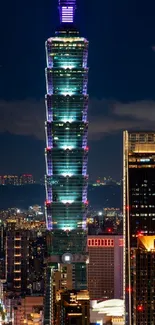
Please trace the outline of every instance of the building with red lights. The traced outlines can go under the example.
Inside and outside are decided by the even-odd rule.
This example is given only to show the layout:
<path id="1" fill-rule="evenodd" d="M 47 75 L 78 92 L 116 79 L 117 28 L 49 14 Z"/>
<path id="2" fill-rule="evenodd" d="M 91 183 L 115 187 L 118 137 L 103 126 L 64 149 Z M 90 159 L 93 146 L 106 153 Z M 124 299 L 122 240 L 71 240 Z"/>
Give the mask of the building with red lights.
<path id="1" fill-rule="evenodd" d="M 155 235 L 155 155 L 155 132 L 132 132 L 124 131 L 124 155 L 123 153 L 124 160 L 123 164 L 124 168 L 124 189 L 123 193 L 124 209 L 124 235 L 125 239 L 124 260 L 124 295 L 126 312 L 125 313 L 125 325 L 134 325 L 155 324 L 155 302 L 154 289 L 155 285 L 154 281 L 155 277 L 154 268 L 154 242 L 151 238 Z M 150 242 L 152 243 L 150 247 Z"/>
<path id="2" fill-rule="evenodd" d="M 34 180 L 32 175 L 30 174 L 22 174 L 24 175 L 20 175 L 19 180 L 19 185 L 32 184 L 34 184 Z"/>
<path id="3" fill-rule="evenodd" d="M 110 233 L 108 234 L 92 236 L 88 235 L 87 242 L 89 256 L 88 273 L 88 285 L 90 297 L 90 300 L 96 300 L 117 299 L 121 299 L 123 295 L 123 235 L 115 235 Z"/>

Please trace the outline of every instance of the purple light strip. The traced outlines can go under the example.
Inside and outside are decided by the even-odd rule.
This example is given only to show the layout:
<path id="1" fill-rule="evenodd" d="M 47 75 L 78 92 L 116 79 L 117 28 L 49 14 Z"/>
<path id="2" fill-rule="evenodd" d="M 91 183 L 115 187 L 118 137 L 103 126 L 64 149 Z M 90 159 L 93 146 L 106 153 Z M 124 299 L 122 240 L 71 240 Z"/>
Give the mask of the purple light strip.
<path id="1" fill-rule="evenodd" d="M 52 217 L 47 217 L 46 222 L 46 226 L 48 230 L 52 230 L 53 229 L 52 224 Z"/>
<path id="2" fill-rule="evenodd" d="M 60 23 L 73 23 L 74 21 L 74 15 L 76 7 L 76 0 L 59 0 L 59 9 L 60 19 Z"/>
<path id="3" fill-rule="evenodd" d="M 48 188 L 48 201 L 52 201 L 52 188 Z"/>
<path id="4" fill-rule="evenodd" d="M 73 16 L 74 12 L 73 11 L 73 7 L 62 7 L 62 22 L 71 23 L 73 22 Z"/>
<path id="5" fill-rule="evenodd" d="M 87 160 L 83 162 L 82 173 L 83 176 L 86 176 L 87 172 Z"/>
<path id="6" fill-rule="evenodd" d="M 47 162 L 47 166 L 48 170 L 47 168 L 47 174 L 48 176 L 52 176 L 53 174 L 53 170 L 52 166 L 51 159 L 48 159 Z"/>

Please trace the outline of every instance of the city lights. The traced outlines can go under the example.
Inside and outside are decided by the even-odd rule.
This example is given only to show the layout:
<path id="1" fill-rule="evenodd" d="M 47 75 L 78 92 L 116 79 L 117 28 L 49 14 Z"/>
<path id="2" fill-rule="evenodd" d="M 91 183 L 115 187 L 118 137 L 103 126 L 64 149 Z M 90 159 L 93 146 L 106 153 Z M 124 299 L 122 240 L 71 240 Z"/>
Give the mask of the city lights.
<path id="1" fill-rule="evenodd" d="M 144 309 L 142 305 L 138 305 L 137 308 L 137 309 L 139 312 L 143 312 Z"/>

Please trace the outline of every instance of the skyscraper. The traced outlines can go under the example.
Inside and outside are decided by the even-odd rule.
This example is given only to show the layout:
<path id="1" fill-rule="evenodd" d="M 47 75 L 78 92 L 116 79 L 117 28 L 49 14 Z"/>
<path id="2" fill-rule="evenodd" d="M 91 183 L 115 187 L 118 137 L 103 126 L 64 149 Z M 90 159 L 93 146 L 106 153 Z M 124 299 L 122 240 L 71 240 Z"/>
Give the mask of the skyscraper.
<path id="1" fill-rule="evenodd" d="M 133 323 L 142 325 L 145 324 L 155 324 L 155 236 L 142 236 L 144 235 L 138 237 L 138 249 L 135 250 L 135 255 L 133 261 L 133 269 L 134 273 L 133 280 L 133 306 L 134 310 Z"/>
<path id="2" fill-rule="evenodd" d="M 74 24 L 75 18 L 76 0 L 59 0 L 59 6 L 60 28 L 55 32 L 55 36 L 47 40 L 46 45 L 46 57 L 47 61 L 46 76 L 46 85 L 47 93 L 45 101 L 46 103 L 46 148 L 45 152 L 46 162 L 46 219 L 47 227 L 51 232 L 50 263 L 50 270 L 47 270 L 48 277 L 52 276 L 52 271 L 70 264 L 72 267 L 72 289 L 86 289 L 86 226 L 87 196 L 87 161 L 88 153 L 87 140 L 88 124 L 87 120 L 88 100 L 87 90 L 88 74 L 87 62 L 88 50 L 88 41 L 84 38 L 79 36 L 79 33 Z"/>
<path id="3" fill-rule="evenodd" d="M 123 277 L 122 278 L 123 264 L 123 240 L 122 235 L 112 234 L 100 234 L 98 235 L 89 235 L 87 241 L 89 257 L 88 272 L 88 285 L 90 300 L 97 300 L 99 301 L 111 299 L 122 299 L 123 289 L 122 281 Z"/>
<path id="4" fill-rule="evenodd" d="M 124 293 L 126 313 L 126 324 L 133 325 L 153 324 L 154 322 L 155 306 L 150 297 L 152 297 L 152 292 L 148 295 L 150 288 L 143 287 L 141 283 L 145 281 L 145 285 L 149 286 L 154 282 L 150 268 L 150 262 L 153 266 L 154 250 L 154 246 L 150 249 L 148 249 L 153 235 L 155 235 L 155 203 L 154 199 L 155 195 L 155 132 L 133 132 L 129 133 L 125 130 L 124 135 L 124 218 L 124 233 L 125 239 L 124 262 Z M 144 236 L 143 245 L 139 245 L 139 238 Z M 154 293 L 153 293 L 153 299 L 155 299 Z"/>
<path id="5" fill-rule="evenodd" d="M 32 225 L 32 229 L 27 221 L 24 226 L 24 222 L 21 224 L 18 219 L 8 219 L 6 223 L 5 236 L 5 244 L 6 266 L 5 270 L 6 272 L 6 278 L 7 284 L 6 291 L 8 295 L 11 293 L 16 294 L 21 293 L 26 295 L 33 294 L 43 295 L 44 291 L 44 276 L 43 272 L 44 268 L 44 259 L 46 256 L 46 231 L 38 232 L 38 229 L 33 227 Z"/>

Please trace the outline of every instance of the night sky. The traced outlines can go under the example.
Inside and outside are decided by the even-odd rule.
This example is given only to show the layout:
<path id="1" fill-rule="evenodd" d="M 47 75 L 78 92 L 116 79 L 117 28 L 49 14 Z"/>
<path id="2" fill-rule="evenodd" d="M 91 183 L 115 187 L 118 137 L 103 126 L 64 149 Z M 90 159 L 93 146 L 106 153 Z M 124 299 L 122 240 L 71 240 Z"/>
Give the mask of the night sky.
<path id="1" fill-rule="evenodd" d="M 89 39 L 89 84 L 88 91 L 90 96 L 89 115 L 89 145 L 90 149 L 89 158 L 89 174 L 91 178 L 110 175 L 118 180 L 122 175 L 122 129 L 155 129 L 155 0 L 131 0 L 77 0 L 78 9 L 76 14 L 77 22 L 82 35 Z M 25 1 L 17 0 L 9 0 L 1 2 L 0 25 L 0 146 L 1 151 L 0 158 L 0 174 L 11 173 L 33 173 L 37 178 L 43 176 L 45 168 L 44 159 L 44 131 L 45 109 L 44 103 L 45 85 L 44 69 L 45 65 L 45 50 L 44 43 L 47 38 L 54 35 L 55 27 L 59 25 L 57 5 L 58 0 L 29 0 Z"/>

